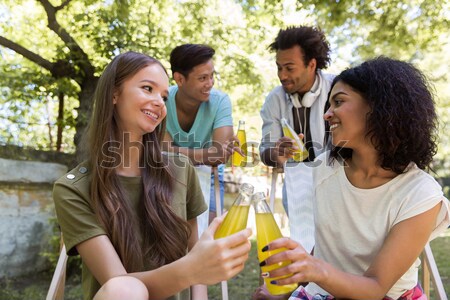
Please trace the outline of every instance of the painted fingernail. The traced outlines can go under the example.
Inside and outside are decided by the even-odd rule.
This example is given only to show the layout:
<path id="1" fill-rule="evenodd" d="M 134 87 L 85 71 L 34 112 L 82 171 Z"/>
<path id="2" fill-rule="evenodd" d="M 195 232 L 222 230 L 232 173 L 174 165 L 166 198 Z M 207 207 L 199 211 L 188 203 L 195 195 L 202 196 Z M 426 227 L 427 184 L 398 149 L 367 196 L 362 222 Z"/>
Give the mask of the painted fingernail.
<path id="1" fill-rule="evenodd" d="M 268 250 L 269 249 L 268 245 L 267 245 L 263 247 L 261 251 L 264 252 Z"/>
<path id="2" fill-rule="evenodd" d="M 273 280 L 269 283 L 276 285 L 277 283 L 277 281 L 275 280 Z"/>
<path id="3" fill-rule="evenodd" d="M 261 277 L 265 278 L 269 277 L 269 273 L 267 272 L 263 272 L 262 274 L 261 272 Z"/>
<path id="4" fill-rule="evenodd" d="M 266 265 L 266 261 L 261 261 L 263 262 L 260 262 L 259 266 L 261 267 Z"/>

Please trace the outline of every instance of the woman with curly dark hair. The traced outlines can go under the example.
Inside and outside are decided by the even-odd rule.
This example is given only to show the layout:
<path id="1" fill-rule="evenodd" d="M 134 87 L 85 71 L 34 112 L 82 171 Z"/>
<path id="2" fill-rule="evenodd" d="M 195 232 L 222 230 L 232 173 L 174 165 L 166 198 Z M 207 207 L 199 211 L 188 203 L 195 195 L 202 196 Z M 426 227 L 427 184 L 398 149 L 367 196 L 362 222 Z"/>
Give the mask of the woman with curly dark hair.
<path id="1" fill-rule="evenodd" d="M 306 287 L 299 287 L 289 299 L 309 299 L 318 294 L 324 299 L 342 298 L 349 299 L 426 299 L 418 283 L 419 256 L 426 243 L 446 228 L 450 222 L 448 202 L 439 185 L 424 169 L 428 168 L 436 151 L 436 115 L 432 93 L 422 73 L 411 64 L 387 58 L 381 57 L 344 71 L 334 79 L 329 98 L 330 107 L 323 116 L 330 126 L 333 149 L 319 156 L 313 172 L 315 235 L 315 245 L 313 255 L 308 254 L 296 241 L 286 238 L 279 239 L 264 247 L 267 252 L 284 246 L 288 250 L 272 256 L 260 264 L 267 265 L 290 259 L 292 264 L 263 275 L 274 279 L 273 283 L 282 285 L 297 282 L 310 282 Z M 288 274 L 288 278 L 280 279 L 276 277 Z"/>

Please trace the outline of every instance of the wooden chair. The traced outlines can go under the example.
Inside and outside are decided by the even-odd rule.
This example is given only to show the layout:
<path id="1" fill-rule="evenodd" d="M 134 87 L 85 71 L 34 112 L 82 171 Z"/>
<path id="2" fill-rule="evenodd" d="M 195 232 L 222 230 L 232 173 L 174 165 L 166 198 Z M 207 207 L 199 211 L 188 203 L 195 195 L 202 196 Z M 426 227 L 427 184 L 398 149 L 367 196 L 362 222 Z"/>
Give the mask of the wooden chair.
<path id="1" fill-rule="evenodd" d="M 52 279 L 46 298 L 46 300 L 64 300 L 64 293 L 66 274 L 66 269 L 68 257 L 66 253 L 66 248 L 64 244 L 62 236 L 61 235 L 60 249 L 60 253 L 56 267 Z"/>
<path id="2" fill-rule="evenodd" d="M 432 250 L 428 242 L 421 255 L 422 267 L 421 282 L 424 292 L 429 300 L 430 298 L 430 283 L 432 283 L 434 288 L 435 299 L 440 300 L 449 300 L 446 293 L 433 255 Z"/>

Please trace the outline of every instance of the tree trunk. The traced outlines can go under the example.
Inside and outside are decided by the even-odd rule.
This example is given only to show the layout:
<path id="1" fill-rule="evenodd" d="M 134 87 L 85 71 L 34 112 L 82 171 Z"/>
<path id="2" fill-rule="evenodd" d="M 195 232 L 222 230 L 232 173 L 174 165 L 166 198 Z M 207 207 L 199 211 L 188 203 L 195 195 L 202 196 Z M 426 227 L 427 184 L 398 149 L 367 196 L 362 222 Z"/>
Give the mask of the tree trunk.
<path id="1" fill-rule="evenodd" d="M 86 129 L 91 115 L 91 111 L 93 106 L 93 96 L 99 77 L 90 76 L 85 78 L 81 86 L 81 90 L 79 94 L 79 100 L 80 104 L 77 109 L 78 115 L 76 121 L 76 131 L 74 141 L 76 148 L 76 155 L 78 160 L 84 159 L 83 154 L 84 148 L 85 146 L 82 139 L 85 134 Z"/>
<path id="2" fill-rule="evenodd" d="M 58 96 L 58 101 L 59 99 L 57 122 L 56 121 L 57 127 L 57 136 L 56 147 L 56 151 L 61 152 L 62 138 L 62 134 L 64 126 L 64 93 L 60 92 Z"/>

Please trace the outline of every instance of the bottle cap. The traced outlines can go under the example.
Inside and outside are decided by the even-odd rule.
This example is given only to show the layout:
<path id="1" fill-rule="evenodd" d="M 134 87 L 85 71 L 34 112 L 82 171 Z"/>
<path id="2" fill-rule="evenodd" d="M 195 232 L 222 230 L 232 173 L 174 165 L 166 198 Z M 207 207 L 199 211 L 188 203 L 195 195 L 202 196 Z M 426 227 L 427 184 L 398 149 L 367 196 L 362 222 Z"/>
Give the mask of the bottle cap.
<path id="1" fill-rule="evenodd" d="M 252 195 L 254 190 L 254 186 L 248 183 L 243 183 L 242 185 L 241 183 L 240 190 L 241 192 L 246 194 L 246 195 L 250 196 Z"/>
<path id="2" fill-rule="evenodd" d="M 253 201 L 266 200 L 266 197 L 264 192 L 257 192 L 252 195 L 252 199 Z"/>

